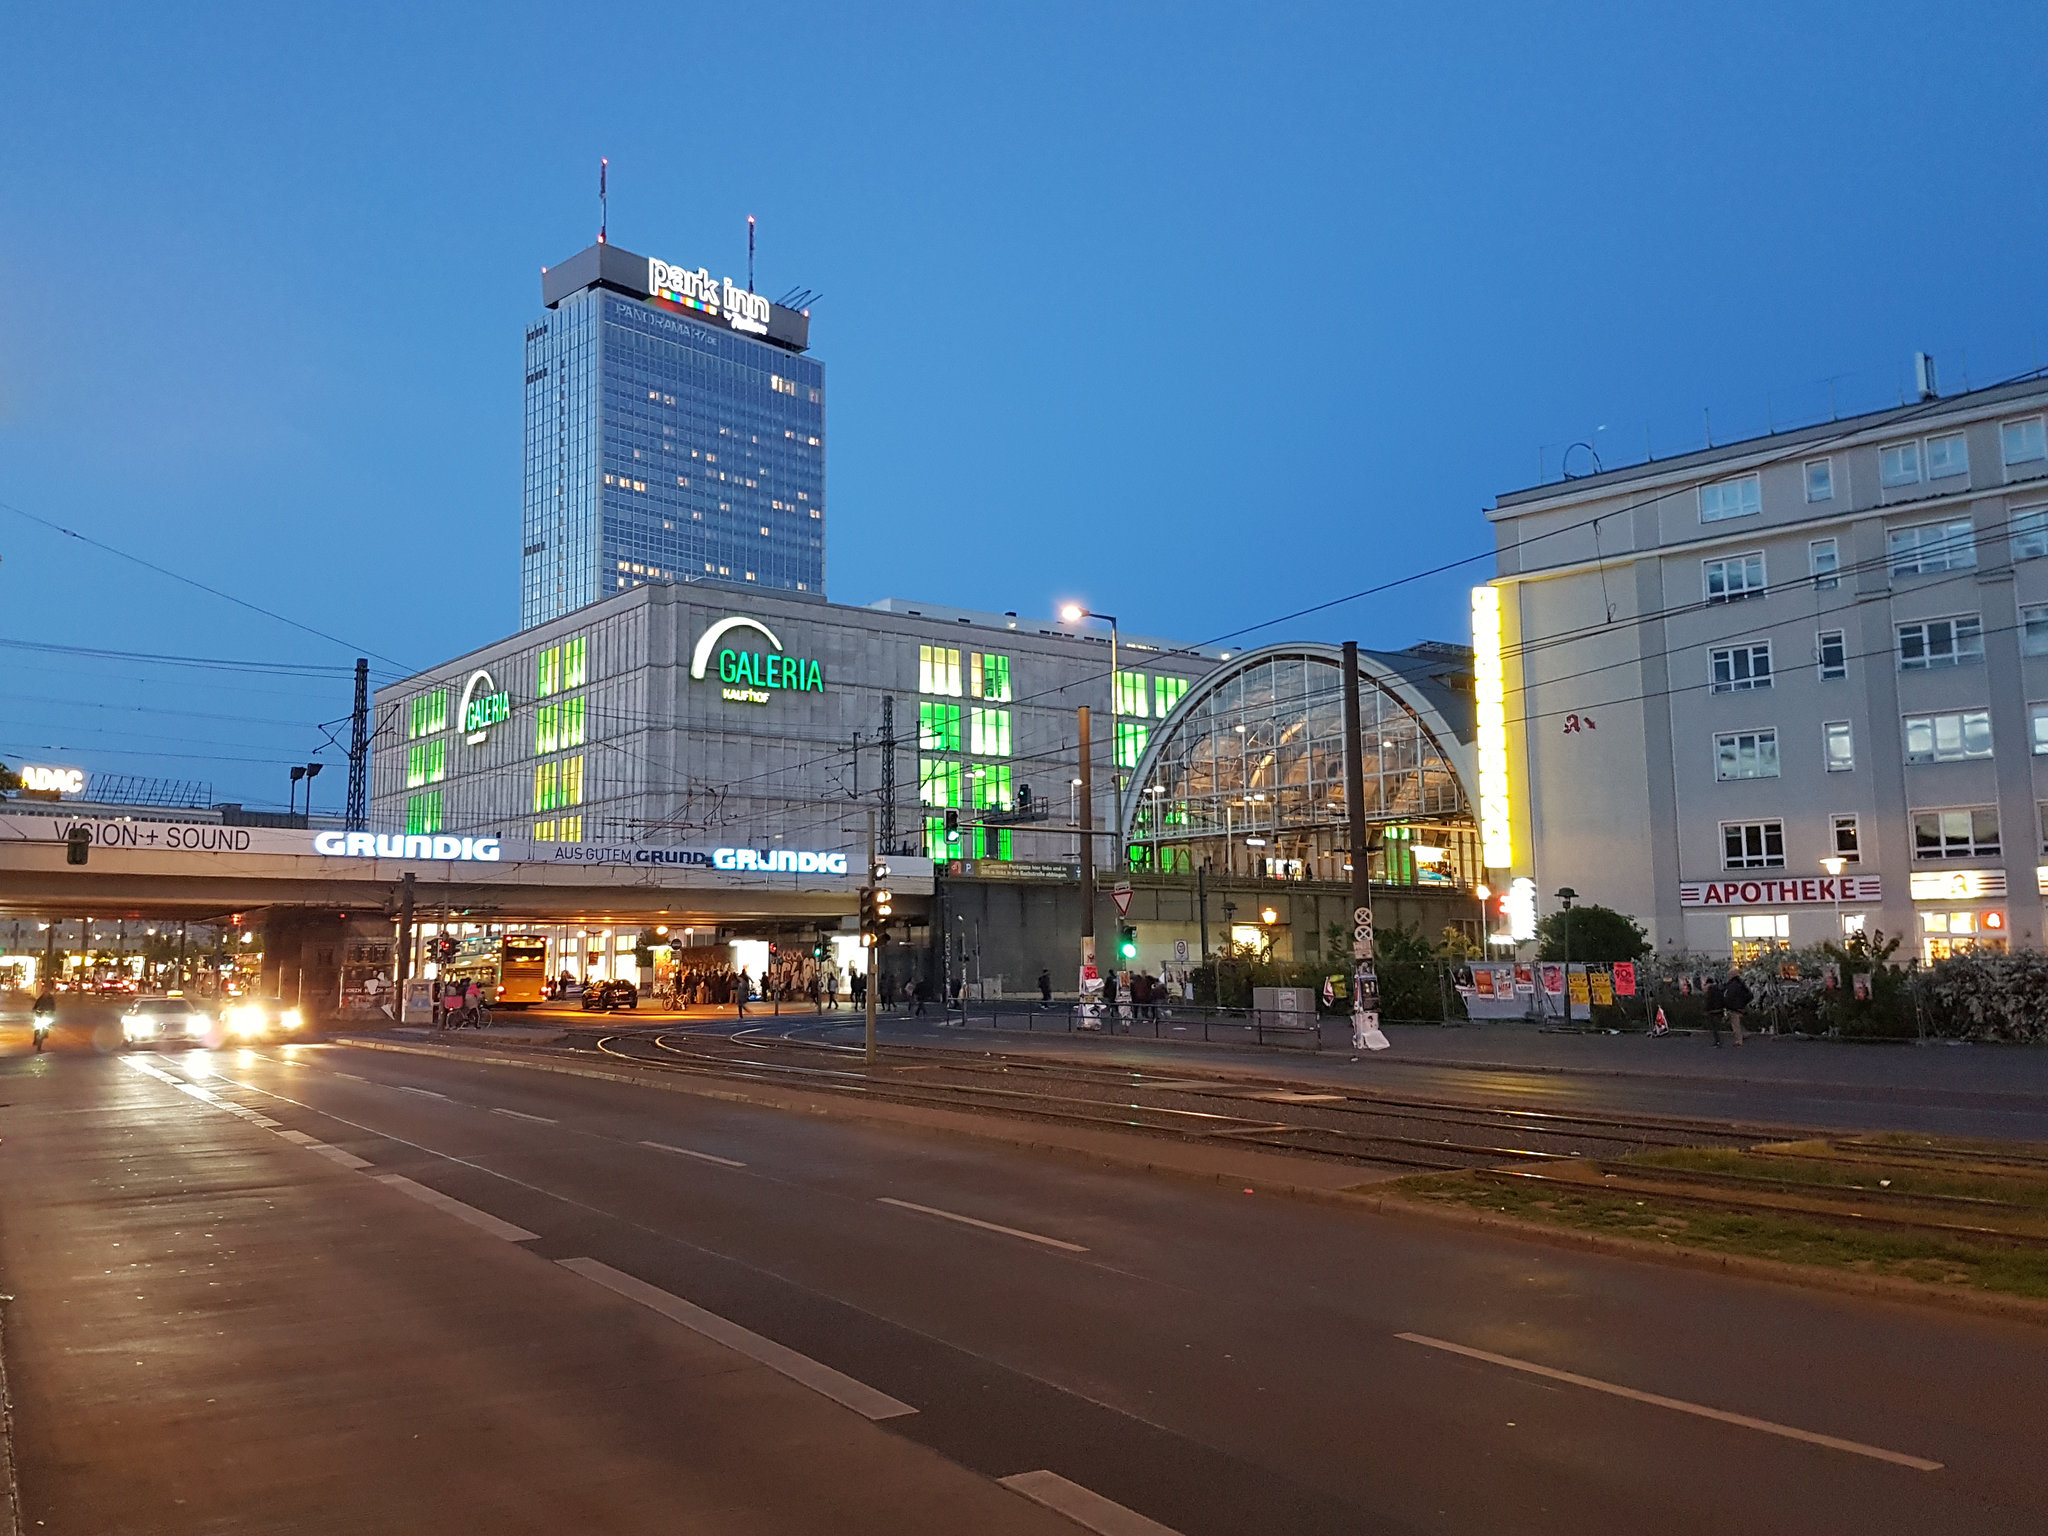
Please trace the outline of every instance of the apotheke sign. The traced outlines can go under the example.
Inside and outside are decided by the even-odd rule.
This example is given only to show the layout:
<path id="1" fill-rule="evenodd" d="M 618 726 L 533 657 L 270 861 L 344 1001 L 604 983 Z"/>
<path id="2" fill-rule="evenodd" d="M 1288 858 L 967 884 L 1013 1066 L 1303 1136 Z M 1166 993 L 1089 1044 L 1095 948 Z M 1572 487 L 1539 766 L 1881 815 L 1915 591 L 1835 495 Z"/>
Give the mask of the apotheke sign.
<path id="1" fill-rule="evenodd" d="M 650 257 L 647 284 L 650 295 L 673 302 L 714 319 L 722 319 L 731 329 L 766 336 L 772 308 L 768 298 L 734 286 L 730 278 L 715 281 L 706 269 L 688 270 Z"/>
<path id="2" fill-rule="evenodd" d="M 1803 877 L 1680 883 L 1680 899 L 1682 907 L 1703 908 L 1768 907 L 1795 905 L 1879 903 L 1883 900 L 1881 876 L 1868 875 L 1836 877 Z"/>

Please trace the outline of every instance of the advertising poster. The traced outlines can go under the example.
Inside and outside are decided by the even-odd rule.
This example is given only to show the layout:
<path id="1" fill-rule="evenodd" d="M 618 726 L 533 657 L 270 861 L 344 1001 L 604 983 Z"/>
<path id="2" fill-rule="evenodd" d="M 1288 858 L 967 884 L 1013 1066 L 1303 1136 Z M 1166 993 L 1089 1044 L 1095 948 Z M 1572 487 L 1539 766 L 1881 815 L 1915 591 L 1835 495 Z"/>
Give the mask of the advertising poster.
<path id="1" fill-rule="evenodd" d="M 1613 967 L 1613 989 L 1618 996 L 1631 997 L 1636 996 L 1636 968 L 1634 962 L 1617 962 Z"/>
<path id="2" fill-rule="evenodd" d="M 1603 1005 L 1612 1005 L 1614 1001 L 1614 992 L 1611 978 L 1607 972 L 1598 970 L 1590 972 L 1587 979 L 1590 987 L 1592 1002 Z"/>

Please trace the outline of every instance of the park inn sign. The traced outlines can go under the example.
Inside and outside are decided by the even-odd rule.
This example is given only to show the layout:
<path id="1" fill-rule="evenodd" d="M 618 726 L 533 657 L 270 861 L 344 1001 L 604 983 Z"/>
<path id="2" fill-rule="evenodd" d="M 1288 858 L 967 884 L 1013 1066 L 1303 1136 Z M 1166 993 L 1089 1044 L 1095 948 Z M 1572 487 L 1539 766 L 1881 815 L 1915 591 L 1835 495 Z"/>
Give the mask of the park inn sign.
<path id="1" fill-rule="evenodd" d="M 1868 904 L 1882 902 L 1881 878 L 1874 875 L 1857 876 L 1776 878 L 1680 883 L 1680 906 L 1693 908 L 1776 907 L 1794 905 Z"/>

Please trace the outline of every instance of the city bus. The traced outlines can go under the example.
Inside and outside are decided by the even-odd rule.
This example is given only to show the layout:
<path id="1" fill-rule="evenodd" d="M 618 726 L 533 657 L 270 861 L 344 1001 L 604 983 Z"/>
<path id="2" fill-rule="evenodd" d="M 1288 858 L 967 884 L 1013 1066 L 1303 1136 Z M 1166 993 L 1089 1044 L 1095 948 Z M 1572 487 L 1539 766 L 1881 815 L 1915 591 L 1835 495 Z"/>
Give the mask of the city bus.
<path id="1" fill-rule="evenodd" d="M 440 965 L 439 974 L 442 979 L 477 982 L 487 1004 L 493 1007 L 518 1007 L 544 1002 L 547 984 L 547 942 L 542 935 L 509 934 L 501 936 L 468 937 L 459 941 L 455 954 Z"/>

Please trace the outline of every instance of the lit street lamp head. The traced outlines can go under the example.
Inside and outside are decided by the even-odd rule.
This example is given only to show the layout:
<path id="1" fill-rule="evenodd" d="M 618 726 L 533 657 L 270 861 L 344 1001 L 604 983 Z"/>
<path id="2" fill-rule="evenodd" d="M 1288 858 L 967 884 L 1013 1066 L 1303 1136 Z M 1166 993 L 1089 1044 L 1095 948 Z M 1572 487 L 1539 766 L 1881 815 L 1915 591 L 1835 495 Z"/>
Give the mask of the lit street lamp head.
<path id="1" fill-rule="evenodd" d="M 1061 608 L 1061 618 L 1066 622 L 1075 623 L 1087 616 L 1087 612 L 1081 605 L 1074 603 L 1068 603 Z"/>

